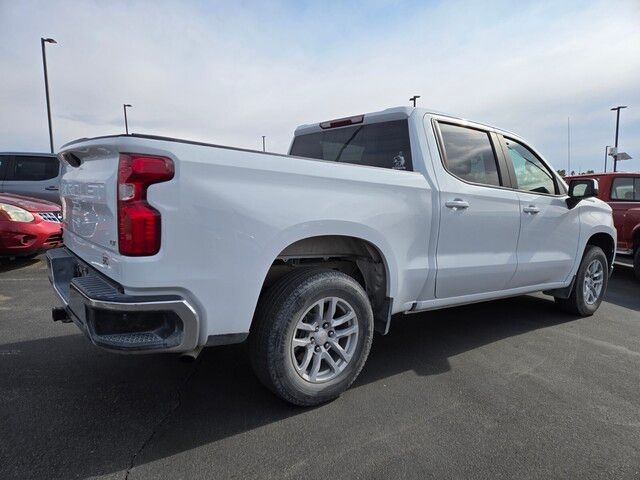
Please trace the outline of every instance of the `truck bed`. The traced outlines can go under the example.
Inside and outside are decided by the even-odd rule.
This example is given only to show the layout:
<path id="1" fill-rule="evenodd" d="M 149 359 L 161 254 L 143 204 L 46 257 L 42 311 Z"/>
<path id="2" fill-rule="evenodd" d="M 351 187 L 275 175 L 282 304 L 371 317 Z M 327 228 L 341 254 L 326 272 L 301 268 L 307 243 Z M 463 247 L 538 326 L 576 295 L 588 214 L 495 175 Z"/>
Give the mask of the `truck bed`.
<path id="1" fill-rule="evenodd" d="M 136 134 L 108 136 L 80 140 L 64 145 L 60 158 L 75 156 L 83 162 L 77 168 L 64 161 L 61 195 L 65 211 L 64 241 L 71 251 L 102 274 L 120 284 L 126 294 L 179 294 L 197 307 L 203 325 L 201 342 L 209 335 L 230 334 L 247 331 L 267 271 L 283 249 L 301 239 L 319 235 L 356 236 L 377 245 L 393 276 L 390 280 L 390 293 L 395 295 L 394 312 L 404 311 L 410 307 L 424 285 L 429 267 L 427 252 L 436 232 L 430 228 L 434 190 L 423 174 L 304 158 L 170 138 Z M 161 156 L 173 159 L 176 174 L 171 181 L 151 185 L 148 190 L 148 203 L 162 215 L 162 246 L 156 256 L 130 257 L 119 254 L 117 236 L 117 181 L 118 159 L 121 152 Z"/>

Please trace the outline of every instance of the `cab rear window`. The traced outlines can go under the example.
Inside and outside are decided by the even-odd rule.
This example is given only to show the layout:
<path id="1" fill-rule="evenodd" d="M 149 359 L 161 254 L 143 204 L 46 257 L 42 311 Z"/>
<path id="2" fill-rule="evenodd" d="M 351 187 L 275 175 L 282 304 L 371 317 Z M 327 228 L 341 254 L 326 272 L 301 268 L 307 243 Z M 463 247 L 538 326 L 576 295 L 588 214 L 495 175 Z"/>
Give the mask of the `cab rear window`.
<path id="1" fill-rule="evenodd" d="M 413 171 L 407 120 L 393 121 L 331 129 L 295 137 L 290 153 L 292 155 L 323 160 L 401 170 Z"/>

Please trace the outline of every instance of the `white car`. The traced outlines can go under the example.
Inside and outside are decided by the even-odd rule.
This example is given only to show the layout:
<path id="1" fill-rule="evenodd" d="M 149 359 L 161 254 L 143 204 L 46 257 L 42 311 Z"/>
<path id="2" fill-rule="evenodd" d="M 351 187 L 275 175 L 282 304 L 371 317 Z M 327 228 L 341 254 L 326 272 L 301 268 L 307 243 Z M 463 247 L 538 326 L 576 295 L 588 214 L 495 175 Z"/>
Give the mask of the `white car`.
<path id="1" fill-rule="evenodd" d="M 53 310 L 54 319 L 75 322 L 97 346 L 127 352 L 178 352 L 195 357 L 202 347 L 248 341 L 252 362 L 260 381 L 285 400 L 300 405 L 312 405 L 334 399 L 352 383 L 365 363 L 375 330 L 386 335 L 392 314 L 410 313 L 543 291 L 555 297 L 559 306 L 576 315 L 592 315 L 603 299 L 615 254 L 616 236 L 610 206 L 595 198 L 598 183 L 590 179 L 578 180 L 569 188 L 535 150 L 514 133 L 418 108 L 404 107 L 298 127 L 288 156 L 146 135 L 113 136 L 79 140 L 66 145 L 58 155 L 63 164 L 61 192 L 64 214 L 64 248 L 49 252 L 50 279 L 66 306 Z"/>

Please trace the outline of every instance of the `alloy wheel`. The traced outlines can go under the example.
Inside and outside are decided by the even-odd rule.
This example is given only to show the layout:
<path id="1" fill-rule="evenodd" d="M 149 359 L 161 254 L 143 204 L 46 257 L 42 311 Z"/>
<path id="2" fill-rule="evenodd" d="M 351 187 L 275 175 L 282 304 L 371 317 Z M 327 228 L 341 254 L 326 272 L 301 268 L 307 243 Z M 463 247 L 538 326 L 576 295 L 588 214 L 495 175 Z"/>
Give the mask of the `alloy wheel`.
<path id="1" fill-rule="evenodd" d="M 304 312 L 297 322 L 291 343 L 291 358 L 296 372 L 306 381 L 314 384 L 327 382 L 337 377 L 350 363 L 357 346 L 359 331 L 357 316 L 352 306 L 346 301 L 337 297 L 325 297 L 316 302 Z"/>
<path id="2" fill-rule="evenodd" d="M 604 280 L 604 269 L 600 259 L 594 259 L 589 264 L 585 272 L 583 287 L 583 293 L 585 302 L 589 305 L 595 304 L 599 298 L 602 291 Z"/>

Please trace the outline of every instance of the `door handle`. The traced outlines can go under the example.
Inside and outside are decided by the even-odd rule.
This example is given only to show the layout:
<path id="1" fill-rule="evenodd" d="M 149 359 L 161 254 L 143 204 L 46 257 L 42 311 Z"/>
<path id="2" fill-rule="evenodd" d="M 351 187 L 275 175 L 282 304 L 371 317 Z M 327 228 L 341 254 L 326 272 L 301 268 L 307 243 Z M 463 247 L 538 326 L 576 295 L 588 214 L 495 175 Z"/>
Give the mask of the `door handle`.
<path id="1" fill-rule="evenodd" d="M 45 190 L 50 191 L 57 191 L 60 189 L 56 186 L 47 186 L 46 188 L 45 186 Z"/>
<path id="2" fill-rule="evenodd" d="M 539 208 L 534 205 L 524 206 L 523 211 L 526 213 L 532 214 L 536 214 L 540 212 Z"/>
<path id="3" fill-rule="evenodd" d="M 459 198 L 455 198 L 455 199 L 445 202 L 445 206 L 452 209 L 456 211 L 460 209 L 465 209 L 469 207 L 470 206 L 468 202 L 463 200 Z"/>

